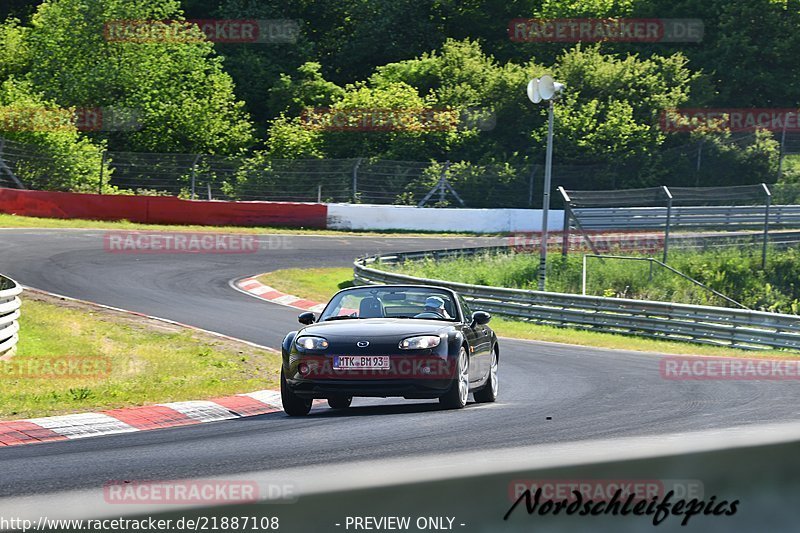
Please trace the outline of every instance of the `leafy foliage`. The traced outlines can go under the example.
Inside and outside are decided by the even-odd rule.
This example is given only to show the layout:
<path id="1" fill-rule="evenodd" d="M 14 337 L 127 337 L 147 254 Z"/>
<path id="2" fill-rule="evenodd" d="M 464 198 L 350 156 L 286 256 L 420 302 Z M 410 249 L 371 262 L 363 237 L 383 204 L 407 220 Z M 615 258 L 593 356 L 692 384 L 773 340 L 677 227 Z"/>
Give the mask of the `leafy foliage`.
<path id="1" fill-rule="evenodd" d="M 794 107 L 800 99 L 800 80 L 791 68 L 800 49 L 800 0 L 567 0 L 464 1 L 362 0 L 319 2 L 312 0 L 154 0 L 147 2 L 120 0 L 8 0 L 0 14 L 12 17 L 0 25 L 0 81 L 26 82 L 32 93 L 59 107 L 109 107 L 136 111 L 140 130 L 78 133 L 113 150 L 236 155 L 253 148 L 255 168 L 268 158 L 372 158 L 453 161 L 454 177 L 467 187 L 487 178 L 475 169 L 481 165 L 508 165 L 517 169 L 543 160 L 547 110 L 526 100 L 523 89 L 529 79 L 549 72 L 567 85 L 566 92 L 555 107 L 555 164 L 592 165 L 590 176 L 571 185 L 594 187 L 638 187 L 656 184 L 689 185 L 737 184 L 770 181 L 777 175 L 777 151 L 772 135 L 761 131 L 745 144 L 722 132 L 666 133 L 659 128 L 660 113 L 672 107 Z M 590 45 L 561 42 L 512 42 L 506 31 L 511 19 L 524 18 L 697 18 L 705 24 L 702 43 L 606 43 Z M 113 42 L 104 38 L 104 24 L 116 20 L 183 20 L 189 18 L 296 20 L 301 30 L 295 43 L 210 43 L 197 31 L 193 42 Z M 330 108 L 331 112 L 352 112 L 364 108 L 398 110 L 431 109 L 443 116 L 459 117 L 448 127 L 361 131 L 309 128 L 303 117 L 308 108 Z"/>
<path id="2" fill-rule="evenodd" d="M 36 153 L 16 164 L 15 175 L 31 188 L 69 191 L 96 192 L 102 158 L 102 144 L 96 144 L 81 136 L 72 122 L 72 110 L 63 108 L 33 91 L 29 83 L 11 78 L 0 83 L 0 125 L 4 125 L 3 137 L 8 140 L 31 144 L 37 147 Z M 37 127 L 31 128 L 32 122 Z"/>
<path id="3" fill-rule="evenodd" d="M 120 0 L 57 0 L 40 5 L 28 27 L 23 30 L 14 23 L 6 24 L 5 37 L 15 43 L 16 60 L 4 69 L 24 70 L 26 80 L 47 98 L 65 107 L 113 107 L 135 110 L 142 127 L 138 130 L 106 133 L 111 147 L 133 151 L 231 153 L 251 143 L 251 127 L 238 101 L 233 97 L 233 81 L 222 69 L 222 62 L 197 28 L 193 39 L 187 42 L 167 39 L 156 42 L 117 41 L 107 38 L 108 24 L 122 20 L 152 21 L 183 18 L 176 0 L 156 0 L 149 2 L 128 2 Z"/>

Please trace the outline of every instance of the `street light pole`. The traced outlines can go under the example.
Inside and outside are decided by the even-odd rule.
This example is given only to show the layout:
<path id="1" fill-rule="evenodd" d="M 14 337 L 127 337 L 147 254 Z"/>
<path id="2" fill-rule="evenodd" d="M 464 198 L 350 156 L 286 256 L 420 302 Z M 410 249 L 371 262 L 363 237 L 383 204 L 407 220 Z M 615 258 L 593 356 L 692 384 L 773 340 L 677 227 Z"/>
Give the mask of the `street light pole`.
<path id="1" fill-rule="evenodd" d="M 530 80 L 527 87 L 527 96 L 535 105 L 545 100 L 548 104 L 548 127 L 543 198 L 541 243 L 540 248 L 541 252 L 539 269 L 538 290 L 545 291 L 548 230 L 548 219 L 550 199 L 552 163 L 552 155 L 554 120 L 554 101 L 564 88 L 563 84 L 555 81 L 551 76 L 546 75 L 539 78 Z"/>
<path id="2" fill-rule="evenodd" d="M 543 198 L 542 219 L 542 233 L 538 288 L 541 292 L 545 290 L 546 270 L 548 231 L 548 219 L 550 199 L 551 182 L 552 160 L 553 131 L 554 125 L 554 100 L 548 100 L 548 128 L 545 169 Z"/>

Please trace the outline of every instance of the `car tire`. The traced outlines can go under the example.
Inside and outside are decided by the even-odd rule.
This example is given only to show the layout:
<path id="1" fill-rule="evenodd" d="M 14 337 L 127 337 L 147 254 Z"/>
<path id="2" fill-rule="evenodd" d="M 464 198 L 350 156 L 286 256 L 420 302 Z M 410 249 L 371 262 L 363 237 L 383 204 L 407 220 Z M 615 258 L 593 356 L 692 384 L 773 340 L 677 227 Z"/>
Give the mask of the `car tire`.
<path id="1" fill-rule="evenodd" d="M 456 374 L 453 379 L 450 389 L 442 396 L 439 399 L 440 404 L 447 409 L 460 409 L 466 406 L 469 393 L 469 361 L 466 349 L 462 346 L 460 349 L 458 358 L 456 364 Z"/>
<path id="2" fill-rule="evenodd" d="M 327 399 L 329 407 L 336 409 L 345 409 L 350 407 L 352 402 L 352 397 L 336 396 L 338 397 L 332 397 Z"/>
<path id="3" fill-rule="evenodd" d="M 299 397 L 291 390 L 286 381 L 284 374 L 283 368 L 281 368 L 280 383 L 282 405 L 285 413 L 290 416 L 305 416 L 309 414 L 312 404 L 312 400 Z"/>
<path id="4" fill-rule="evenodd" d="M 492 358 L 490 370 L 490 374 L 484 387 L 474 393 L 474 398 L 476 402 L 483 403 L 488 403 L 495 402 L 497 398 L 499 385 L 497 373 L 498 367 L 498 355 L 496 350 L 492 350 Z"/>

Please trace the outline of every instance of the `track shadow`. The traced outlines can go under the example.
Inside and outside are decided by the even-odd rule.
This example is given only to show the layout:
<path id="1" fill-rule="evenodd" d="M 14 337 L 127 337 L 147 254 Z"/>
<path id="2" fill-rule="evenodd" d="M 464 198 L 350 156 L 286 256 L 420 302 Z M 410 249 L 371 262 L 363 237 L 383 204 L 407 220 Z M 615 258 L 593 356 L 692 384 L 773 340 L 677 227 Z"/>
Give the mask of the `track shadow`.
<path id="1" fill-rule="evenodd" d="M 381 416 L 411 414 L 434 412 L 446 412 L 452 410 L 443 408 L 437 401 L 423 402 L 372 405 L 354 406 L 344 409 L 333 409 L 323 405 L 314 408 L 308 416 L 311 417 L 347 417 L 370 416 Z M 467 404 L 466 409 L 478 408 L 480 404 L 472 402 Z"/>

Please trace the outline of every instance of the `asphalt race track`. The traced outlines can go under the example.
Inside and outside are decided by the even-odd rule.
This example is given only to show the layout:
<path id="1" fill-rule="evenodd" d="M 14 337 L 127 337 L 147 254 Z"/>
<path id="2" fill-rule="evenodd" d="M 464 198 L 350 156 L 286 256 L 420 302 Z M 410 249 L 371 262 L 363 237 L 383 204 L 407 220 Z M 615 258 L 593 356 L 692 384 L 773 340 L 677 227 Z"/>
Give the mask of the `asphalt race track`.
<path id="1" fill-rule="evenodd" d="M 325 407 L 315 408 L 307 419 L 290 419 L 281 413 L 181 428 L 0 449 L 0 497 L 40 494 L 61 490 L 99 487 L 110 480 L 200 477 L 294 468 L 319 469 L 323 465 L 387 458 L 402 458 L 411 464 L 422 456 L 460 451 L 471 452 L 505 447 L 660 434 L 799 420 L 796 385 L 794 381 L 668 381 L 661 378 L 656 355 L 503 339 L 501 345 L 499 402 L 491 405 L 470 405 L 462 411 L 439 411 L 436 402 L 356 399 L 351 411 L 335 413 Z M 296 327 L 296 310 L 262 301 L 230 288 L 230 280 L 287 267 L 346 266 L 362 253 L 495 244 L 497 240 L 472 238 L 410 238 L 293 236 L 283 239 L 261 235 L 266 244 L 288 243 L 253 254 L 117 254 L 104 251 L 102 230 L 0 230 L 0 270 L 26 286 L 170 319 L 277 348 L 285 332 Z"/>

